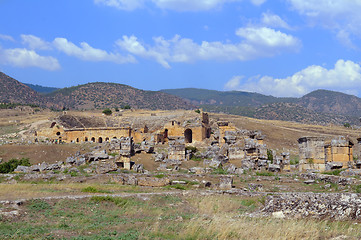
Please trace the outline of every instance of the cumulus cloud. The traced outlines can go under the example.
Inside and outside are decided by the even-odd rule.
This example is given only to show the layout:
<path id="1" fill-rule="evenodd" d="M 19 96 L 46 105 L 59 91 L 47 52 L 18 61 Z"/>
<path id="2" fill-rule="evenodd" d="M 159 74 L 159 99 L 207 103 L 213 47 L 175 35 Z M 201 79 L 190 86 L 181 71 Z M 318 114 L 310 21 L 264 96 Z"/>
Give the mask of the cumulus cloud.
<path id="1" fill-rule="evenodd" d="M 41 56 L 37 54 L 34 50 L 30 50 L 21 48 L 15 48 L 13 49 L 0 49 L 0 63 L 1 63 L 18 67 L 38 67 L 46 70 L 50 70 L 51 71 L 60 69 L 60 65 L 57 59 L 53 57 L 49 56 Z"/>
<path id="2" fill-rule="evenodd" d="M 169 62 L 194 62 L 198 60 L 218 60 L 222 61 L 239 60 L 244 61 L 264 57 L 270 57 L 279 54 L 284 51 L 296 51 L 301 47 L 301 42 L 296 38 L 290 35 L 264 27 L 258 28 L 249 27 L 245 28 L 241 28 L 236 31 L 236 35 L 242 38 L 242 42 L 234 44 L 219 42 L 213 42 L 203 41 L 200 45 L 191 39 L 183 38 L 177 35 L 171 39 L 167 40 L 162 37 L 153 38 L 155 44 L 151 46 L 142 43 L 134 36 L 124 36 L 116 42 L 121 49 L 139 57 L 153 59 L 166 68 L 170 68 Z"/>
<path id="3" fill-rule="evenodd" d="M 270 27 L 279 28 L 291 29 L 289 25 L 280 17 L 279 16 L 268 12 L 269 13 L 263 13 L 262 16 L 261 23 L 266 26 Z"/>
<path id="4" fill-rule="evenodd" d="M 348 1 L 332 0 L 320 0 L 316 1 L 312 0 L 287 0 L 291 7 L 300 14 L 307 17 L 311 24 L 316 25 L 320 24 L 324 27 L 335 31 L 342 43 L 350 46 L 350 39 L 347 35 L 347 32 L 357 36 L 359 39 L 361 36 L 361 30 L 359 27 L 359 23 L 361 20 L 361 1 L 359 0 Z"/>
<path id="5" fill-rule="evenodd" d="M 151 3 L 157 7 L 163 9 L 178 11 L 205 11 L 222 7 L 224 4 L 234 2 L 240 2 L 243 0 L 94 0 L 95 3 L 117 8 L 121 10 L 126 10 L 130 11 L 139 8 L 144 7 L 147 3 Z M 258 6 L 263 4 L 267 0 L 250 0 L 252 4 Z"/>
<path id="6" fill-rule="evenodd" d="M 322 88 L 332 90 L 348 92 L 354 92 L 355 89 L 358 89 L 361 83 L 361 66 L 355 62 L 342 60 L 338 60 L 333 68 L 329 69 L 316 65 L 310 66 L 286 78 L 275 78 L 268 76 L 259 77 L 259 76 L 249 79 L 242 83 L 235 78 L 230 79 L 225 85 L 225 89 L 230 90 L 238 90 L 262 93 L 282 97 L 298 97 L 308 93 L 308 92 Z"/>
<path id="7" fill-rule="evenodd" d="M 245 77 L 241 76 L 235 76 L 233 77 L 225 84 L 224 89 L 227 90 L 236 90 L 240 87 L 241 83 L 241 80 Z"/>
<path id="8" fill-rule="evenodd" d="M 23 44 L 28 46 L 29 48 L 34 50 L 36 49 L 43 50 L 47 50 L 51 49 L 51 44 L 45 41 L 40 38 L 33 35 L 26 35 L 22 34 L 21 36 Z"/>
<path id="9" fill-rule="evenodd" d="M 91 47 L 88 43 L 84 42 L 80 43 L 81 48 L 69 41 L 65 38 L 55 38 L 53 42 L 54 47 L 60 51 L 70 56 L 73 56 L 86 61 L 96 61 L 94 62 L 105 61 L 114 62 L 119 64 L 124 63 L 135 62 L 134 57 L 130 56 L 123 56 L 117 53 L 109 53 L 103 50 Z"/>

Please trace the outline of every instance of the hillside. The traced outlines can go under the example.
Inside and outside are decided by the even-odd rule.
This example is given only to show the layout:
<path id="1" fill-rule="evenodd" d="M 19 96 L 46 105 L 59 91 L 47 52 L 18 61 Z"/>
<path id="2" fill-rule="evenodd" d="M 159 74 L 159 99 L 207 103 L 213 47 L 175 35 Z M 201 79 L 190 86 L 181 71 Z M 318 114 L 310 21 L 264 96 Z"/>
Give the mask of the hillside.
<path id="1" fill-rule="evenodd" d="M 0 73 L 0 102 L 11 103 L 31 104 L 40 105 L 48 105 L 46 99 L 37 92 L 32 89 L 24 84 L 16 80 L 1 72 Z"/>
<path id="2" fill-rule="evenodd" d="M 293 102 L 298 99 L 292 98 L 279 98 L 271 96 L 267 96 L 262 94 L 239 91 L 220 91 L 203 89 L 191 88 L 184 88 L 182 89 L 165 89 L 160 91 L 170 94 L 175 95 L 182 98 L 190 100 L 193 104 L 198 105 L 220 105 L 227 106 L 250 107 L 257 107 L 266 104 L 281 102 Z"/>
<path id="3" fill-rule="evenodd" d="M 30 84 L 28 83 L 23 83 L 27 86 L 39 93 L 43 94 L 47 94 L 55 91 L 59 89 L 60 88 L 51 87 L 47 87 L 39 85 Z"/>
<path id="4" fill-rule="evenodd" d="M 50 101 L 55 102 L 64 107 L 76 109 L 91 109 L 96 108 L 119 107 L 129 105 L 133 108 L 170 110 L 175 109 L 191 109 L 196 108 L 185 100 L 178 97 L 161 92 L 153 91 L 145 91 L 121 84 L 96 82 L 97 83 L 92 83 L 61 89 L 47 95 Z"/>
<path id="5" fill-rule="evenodd" d="M 316 90 L 306 95 L 299 99 L 298 104 L 308 109 L 322 113 L 347 115 L 361 117 L 361 99 L 355 96 L 333 91 L 323 90 Z"/>
<path id="6" fill-rule="evenodd" d="M 304 123 L 321 124 L 325 125 L 330 124 L 337 124 L 341 125 L 345 123 L 350 123 L 356 125 L 360 125 L 359 118 L 361 115 L 361 99 L 355 96 L 349 95 L 343 93 L 324 90 L 318 90 L 310 93 L 300 98 L 279 98 L 260 94 L 237 91 L 224 91 L 226 92 L 211 90 L 190 88 L 188 89 L 170 89 L 162 91 L 184 98 L 201 107 L 206 111 L 228 113 L 262 119 L 292 121 Z"/>

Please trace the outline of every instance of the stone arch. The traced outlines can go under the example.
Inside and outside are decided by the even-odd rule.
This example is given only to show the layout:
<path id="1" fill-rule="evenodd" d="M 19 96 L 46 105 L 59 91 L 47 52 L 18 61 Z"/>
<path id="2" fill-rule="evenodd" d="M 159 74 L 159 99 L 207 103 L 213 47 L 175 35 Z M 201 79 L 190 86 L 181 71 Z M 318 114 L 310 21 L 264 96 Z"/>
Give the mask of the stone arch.
<path id="1" fill-rule="evenodd" d="M 87 142 L 88 142 L 88 137 L 85 137 L 84 141 Z"/>
<path id="2" fill-rule="evenodd" d="M 76 142 L 79 143 L 79 138 L 76 138 Z"/>
<path id="3" fill-rule="evenodd" d="M 95 137 L 92 137 L 91 140 L 93 142 L 95 142 Z"/>
<path id="4" fill-rule="evenodd" d="M 117 137 L 113 137 L 113 139 L 117 139 Z"/>
<path id="5" fill-rule="evenodd" d="M 165 129 L 164 132 L 164 137 L 165 139 L 168 138 L 168 129 Z"/>
<path id="6" fill-rule="evenodd" d="M 103 142 L 103 138 L 101 137 L 98 138 L 98 143 L 102 143 Z"/>
<path id="7" fill-rule="evenodd" d="M 57 132 L 56 135 L 59 136 L 62 134 L 59 132 Z"/>
<path id="8" fill-rule="evenodd" d="M 106 142 L 109 142 L 109 138 L 107 136 L 105 139 Z"/>
<path id="9" fill-rule="evenodd" d="M 191 129 L 187 129 L 184 131 L 185 143 L 192 143 L 192 131 Z"/>

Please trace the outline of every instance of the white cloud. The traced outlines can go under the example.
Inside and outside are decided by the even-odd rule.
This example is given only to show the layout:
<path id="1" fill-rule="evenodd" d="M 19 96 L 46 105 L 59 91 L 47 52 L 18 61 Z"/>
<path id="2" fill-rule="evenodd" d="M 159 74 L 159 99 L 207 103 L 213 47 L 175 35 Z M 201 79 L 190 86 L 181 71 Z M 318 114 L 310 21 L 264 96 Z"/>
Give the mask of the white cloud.
<path id="1" fill-rule="evenodd" d="M 272 57 L 284 51 L 296 51 L 300 48 L 301 44 L 299 40 L 292 36 L 266 27 L 258 28 L 249 27 L 247 28 L 241 28 L 236 31 L 236 35 L 242 38 L 241 42 L 236 44 L 217 42 L 210 42 L 204 41 L 200 44 L 196 43 L 191 39 L 186 38 L 182 38 L 178 35 L 168 41 L 161 37 L 154 38 L 154 46 L 150 46 L 143 44 L 134 36 L 125 36 L 116 42 L 119 47 L 124 50 L 139 57 L 154 59 L 164 67 L 170 68 L 169 62 L 194 62 L 198 60 L 218 60 L 222 61 L 239 60 L 244 61 L 264 57 Z"/>
<path id="2" fill-rule="evenodd" d="M 8 41 L 14 41 L 14 40 L 11 36 L 2 34 L 0 34 L 0 39 Z"/>
<path id="3" fill-rule="evenodd" d="M 350 33 L 359 37 L 361 37 L 361 29 L 359 28 L 359 24 L 361 20 L 361 0 L 350 0 L 346 1 L 338 0 L 317 0 L 319 1 L 311 0 L 287 0 L 292 8 L 300 14 L 306 16 L 310 23 L 314 25 L 320 25 L 326 28 L 333 30 L 338 34 L 344 34 L 341 38 L 338 36 L 340 40 L 345 40 L 345 33 Z M 350 38 L 347 38 L 346 41 L 341 41 L 348 46 Z"/>
<path id="4" fill-rule="evenodd" d="M 279 79 L 268 76 L 260 77 L 259 76 L 248 80 L 243 83 L 237 82 L 233 78 L 224 85 L 229 90 L 239 90 L 255 92 L 283 97 L 297 97 L 308 93 L 308 92 L 322 88 L 332 90 L 348 92 L 355 92 L 355 89 L 358 89 L 361 84 L 361 66 L 358 64 L 351 61 L 338 60 L 333 69 L 327 69 L 323 67 L 315 65 L 310 66 L 296 73 L 290 77 Z"/>
<path id="5" fill-rule="evenodd" d="M 271 27 L 280 28 L 291 29 L 289 25 L 280 17 L 277 15 L 270 13 L 263 13 L 262 16 L 261 23 L 266 26 Z"/>
<path id="6" fill-rule="evenodd" d="M 234 2 L 240 2 L 243 0 L 94 0 L 95 3 L 117 8 L 121 10 L 127 10 L 129 11 L 144 7 L 147 3 L 151 3 L 157 7 L 163 9 L 178 11 L 206 11 L 221 8 L 224 4 Z M 254 5 L 259 6 L 263 4 L 267 0 L 250 0 Z"/>
<path id="7" fill-rule="evenodd" d="M 47 50 L 51 49 L 51 44 L 45 41 L 40 38 L 33 35 L 26 35 L 22 34 L 21 36 L 23 44 L 28 46 L 29 48 L 34 50 L 36 49 L 43 50 Z"/>
<path id="8" fill-rule="evenodd" d="M 95 0 L 93 1 L 97 4 L 102 4 L 110 7 L 114 7 L 119 9 L 121 10 L 125 10 L 129 11 L 134 10 L 143 6 L 144 0 Z"/>
<path id="9" fill-rule="evenodd" d="M 1 63 L 18 67 L 38 67 L 46 70 L 50 70 L 51 71 L 60 69 L 60 65 L 57 59 L 53 57 L 47 56 L 41 56 L 37 54 L 34 50 L 29 50 L 20 48 L 10 49 L 1 49 L 0 47 L 0 63 Z"/>
<path id="10" fill-rule="evenodd" d="M 251 1 L 254 5 L 259 6 L 263 4 L 263 3 L 267 1 L 268 0 L 251 0 Z"/>
<path id="11" fill-rule="evenodd" d="M 233 77 L 225 84 L 224 89 L 227 90 L 237 90 L 241 84 L 241 80 L 245 77 L 241 76 L 235 76 Z"/>
<path id="12" fill-rule="evenodd" d="M 117 53 L 109 53 L 103 50 L 91 47 L 88 43 L 84 42 L 80 43 L 80 47 L 76 46 L 74 43 L 70 42 L 65 38 L 55 38 L 53 42 L 54 47 L 68 55 L 73 56 L 86 61 L 96 61 L 94 62 L 102 61 L 106 61 L 113 62 L 121 64 L 122 63 L 126 63 L 135 62 L 134 57 L 130 56 L 123 56 Z"/>

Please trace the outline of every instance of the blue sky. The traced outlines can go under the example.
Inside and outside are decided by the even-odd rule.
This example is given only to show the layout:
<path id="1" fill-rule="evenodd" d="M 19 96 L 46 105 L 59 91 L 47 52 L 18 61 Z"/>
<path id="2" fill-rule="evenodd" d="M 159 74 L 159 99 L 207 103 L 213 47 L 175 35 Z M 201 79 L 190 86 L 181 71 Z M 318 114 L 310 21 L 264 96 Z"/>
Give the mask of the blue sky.
<path id="1" fill-rule="evenodd" d="M 236 90 L 257 92 L 268 95 L 287 97 L 298 97 L 317 89 L 334 90 L 361 96 L 360 40 L 361 36 L 361 0 L 198 0 L 63 0 L 59 1 L 39 0 L 0 0 L 0 70 L 22 82 L 57 87 L 67 87 L 97 81 L 121 83 L 148 90 L 191 87 L 221 90 Z"/>

